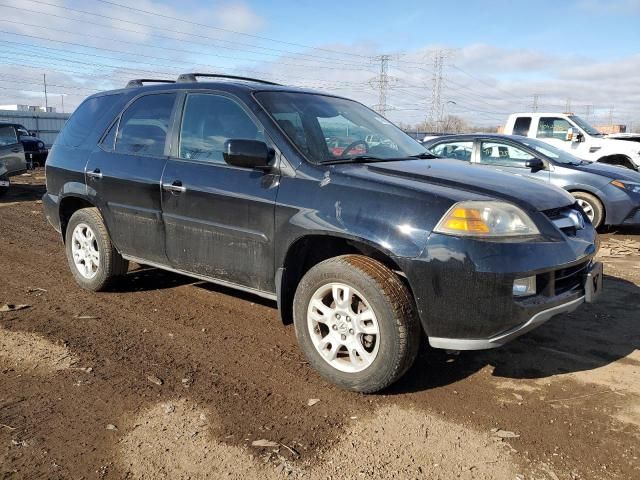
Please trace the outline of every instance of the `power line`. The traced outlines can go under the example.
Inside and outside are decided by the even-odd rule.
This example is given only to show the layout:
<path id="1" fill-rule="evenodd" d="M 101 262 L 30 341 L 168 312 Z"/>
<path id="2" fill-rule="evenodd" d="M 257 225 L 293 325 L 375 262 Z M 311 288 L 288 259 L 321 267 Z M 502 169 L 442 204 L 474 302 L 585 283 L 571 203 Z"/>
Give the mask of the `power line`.
<path id="1" fill-rule="evenodd" d="M 378 90 L 378 103 L 372 107 L 381 115 L 385 117 L 387 110 L 387 93 L 391 79 L 388 73 L 388 66 L 391 59 L 391 55 L 380 55 L 374 59 L 380 62 L 380 70 L 378 76 L 370 81 L 372 86 L 377 86 Z"/>

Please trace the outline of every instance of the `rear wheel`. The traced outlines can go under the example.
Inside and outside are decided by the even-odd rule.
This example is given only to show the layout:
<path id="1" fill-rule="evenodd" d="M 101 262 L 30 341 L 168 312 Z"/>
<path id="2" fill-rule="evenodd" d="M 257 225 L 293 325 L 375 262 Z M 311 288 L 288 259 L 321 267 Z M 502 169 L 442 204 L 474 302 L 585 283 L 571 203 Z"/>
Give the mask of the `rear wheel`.
<path id="1" fill-rule="evenodd" d="M 66 231 L 66 252 L 69 265 L 77 283 L 84 288 L 95 291 L 105 290 L 115 278 L 126 273 L 128 269 L 128 261 L 124 260 L 112 244 L 102 217 L 96 208 L 85 208 L 77 211 L 71 216 Z"/>
<path id="2" fill-rule="evenodd" d="M 366 393 L 376 392 L 390 385 L 400 378 L 414 362 L 420 342 L 421 331 L 411 296 L 407 288 L 396 274 L 379 262 L 367 257 L 356 255 L 347 255 L 327 260 L 311 268 L 301 281 L 297 289 L 294 302 L 294 321 L 298 342 L 312 366 L 325 378 L 343 388 Z"/>
<path id="3" fill-rule="evenodd" d="M 604 219 L 604 209 L 602 204 L 598 198 L 591 194 L 584 192 L 571 192 L 578 204 L 583 210 L 595 228 L 601 227 Z"/>

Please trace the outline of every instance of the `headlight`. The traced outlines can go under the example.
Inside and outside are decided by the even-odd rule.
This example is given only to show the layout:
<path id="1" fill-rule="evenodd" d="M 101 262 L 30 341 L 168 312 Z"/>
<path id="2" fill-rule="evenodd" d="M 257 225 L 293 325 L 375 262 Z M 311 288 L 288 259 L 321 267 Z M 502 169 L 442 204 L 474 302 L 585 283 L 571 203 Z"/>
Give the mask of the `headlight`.
<path id="1" fill-rule="evenodd" d="M 45 146 L 43 142 L 39 141 L 38 143 L 37 141 L 37 145 L 38 149 L 44 149 L 44 145 Z"/>
<path id="2" fill-rule="evenodd" d="M 611 184 L 626 191 L 640 194 L 640 183 L 636 182 L 632 182 L 624 180 L 612 180 Z"/>
<path id="3" fill-rule="evenodd" d="M 434 231 L 440 233 L 462 236 L 489 237 L 506 237 L 536 235 L 540 232 L 528 215 L 520 208 L 509 203 L 497 201 L 467 201 L 454 204 L 439 222 Z"/>

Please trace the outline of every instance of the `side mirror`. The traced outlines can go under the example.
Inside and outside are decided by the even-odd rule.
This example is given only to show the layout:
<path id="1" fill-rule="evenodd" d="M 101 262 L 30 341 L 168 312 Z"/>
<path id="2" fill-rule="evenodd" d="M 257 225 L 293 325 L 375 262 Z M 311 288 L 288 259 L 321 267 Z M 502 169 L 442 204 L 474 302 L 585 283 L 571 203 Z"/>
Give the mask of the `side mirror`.
<path id="1" fill-rule="evenodd" d="M 224 144 L 223 158 L 227 164 L 238 167 L 265 170 L 272 168 L 270 164 L 274 154 L 273 150 L 268 147 L 265 142 L 253 140 L 241 139 L 227 139 Z"/>
<path id="2" fill-rule="evenodd" d="M 544 170 L 545 166 L 544 162 L 537 158 L 536 158 L 529 160 L 525 161 L 525 167 L 530 168 L 533 174 L 534 173 L 543 170 Z"/>
<path id="3" fill-rule="evenodd" d="M 583 135 L 577 128 L 571 127 L 570 127 L 567 132 L 565 139 L 566 141 L 570 141 L 574 143 L 580 142 L 584 140 L 584 136 Z"/>

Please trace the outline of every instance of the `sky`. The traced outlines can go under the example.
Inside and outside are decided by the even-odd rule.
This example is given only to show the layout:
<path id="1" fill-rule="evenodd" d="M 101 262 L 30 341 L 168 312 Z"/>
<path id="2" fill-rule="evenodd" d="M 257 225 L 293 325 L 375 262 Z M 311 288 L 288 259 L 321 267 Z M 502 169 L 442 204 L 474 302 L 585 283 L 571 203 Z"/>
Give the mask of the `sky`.
<path id="1" fill-rule="evenodd" d="M 0 0 L 0 104 L 44 104 L 43 73 L 47 76 L 49 105 L 70 112 L 89 94 L 123 86 L 130 77 L 176 78 L 180 72 L 201 71 L 251 76 L 347 96 L 371 106 L 379 105 L 380 56 L 388 56 L 386 115 L 396 123 L 415 124 L 433 116 L 433 77 L 440 78 L 433 59 L 442 55 L 440 94 L 441 114 L 457 115 L 477 126 L 503 125 L 509 113 L 531 110 L 536 94 L 539 110 L 562 111 L 569 109 L 595 123 L 625 123 L 640 131 L 640 0 L 538 0 L 534 2 L 498 0 L 472 1 L 317 1 L 181 0 L 136 0 Z"/>

